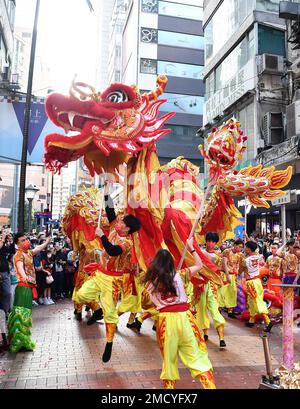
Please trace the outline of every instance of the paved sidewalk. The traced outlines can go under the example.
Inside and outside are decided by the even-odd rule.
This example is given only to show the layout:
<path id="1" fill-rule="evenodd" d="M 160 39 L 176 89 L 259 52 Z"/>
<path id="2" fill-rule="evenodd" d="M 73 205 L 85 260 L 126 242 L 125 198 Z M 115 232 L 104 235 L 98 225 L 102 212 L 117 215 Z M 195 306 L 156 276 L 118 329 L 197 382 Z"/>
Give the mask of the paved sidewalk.
<path id="1" fill-rule="evenodd" d="M 128 314 L 121 317 L 115 339 L 111 361 L 104 365 L 101 360 L 105 344 L 105 327 L 103 321 L 88 327 L 85 322 L 90 315 L 84 312 L 82 322 L 77 322 L 74 317 L 72 301 L 62 300 L 51 306 L 39 306 L 33 308 L 33 339 L 38 343 L 34 352 L 4 353 L 0 355 L 0 389 L 64 389 L 68 388 L 91 389 L 105 389 L 109 388 L 126 389 L 158 389 L 163 386 L 160 380 L 161 360 L 160 353 L 152 327 L 152 320 L 148 320 L 144 323 L 140 335 L 126 328 Z M 266 373 L 262 343 L 257 330 L 247 328 L 238 320 L 228 319 L 225 330 L 226 350 L 220 350 L 218 346 L 218 336 L 212 327 L 207 345 L 210 358 L 214 367 L 218 389 L 257 389 L 262 375 Z M 270 340 L 273 368 L 279 367 L 281 362 L 281 325 L 272 328 Z M 180 364 L 181 379 L 177 384 L 178 389 L 191 388 L 200 389 L 200 384 L 191 378 L 189 371 Z M 300 361 L 300 328 L 294 326 L 295 342 L 295 360 Z"/>

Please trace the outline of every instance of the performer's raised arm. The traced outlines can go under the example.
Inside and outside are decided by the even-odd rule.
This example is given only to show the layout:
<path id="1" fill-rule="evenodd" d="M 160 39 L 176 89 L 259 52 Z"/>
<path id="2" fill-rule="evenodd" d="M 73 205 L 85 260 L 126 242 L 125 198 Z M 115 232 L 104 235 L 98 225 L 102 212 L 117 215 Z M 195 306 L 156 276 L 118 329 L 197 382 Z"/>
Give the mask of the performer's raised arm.
<path id="1" fill-rule="evenodd" d="M 96 233 L 100 238 L 102 242 L 103 246 L 105 250 L 108 254 L 109 256 L 113 256 L 115 257 L 120 255 L 123 251 L 121 246 L 117 245 L 113 245 L 108 239 L 101 228 L 97 228 L 96 231 Z"/>

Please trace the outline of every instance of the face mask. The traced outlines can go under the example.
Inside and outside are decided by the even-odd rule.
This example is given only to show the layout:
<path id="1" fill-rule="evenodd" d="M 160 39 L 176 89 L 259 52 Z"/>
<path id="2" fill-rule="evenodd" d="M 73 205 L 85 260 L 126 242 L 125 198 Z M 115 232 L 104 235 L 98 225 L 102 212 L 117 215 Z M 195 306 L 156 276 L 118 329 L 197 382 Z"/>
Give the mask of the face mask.
<path id="1" fill-rule="evenodd" d="M 29 249 L 31 246 L 31 242 L 28 240 L 27 240 L 23 242 L 19 245 L 18 246 L 21 250 L 25 251 L 29 250 Z"/>
<path id="2" fill-rule="evenodd" d="M 121 222 L 117 222 L 115 225 L 115 229 L 118 234 L 121 234 L 122 232 L 123 224 Z"/>
<path id="3" fill-rule="evenodd" d="M 215 243 L 213 242 L 206 242 L 206 248 L 209 252 L 210 251 L 214 250 L 215 246 Z"/>

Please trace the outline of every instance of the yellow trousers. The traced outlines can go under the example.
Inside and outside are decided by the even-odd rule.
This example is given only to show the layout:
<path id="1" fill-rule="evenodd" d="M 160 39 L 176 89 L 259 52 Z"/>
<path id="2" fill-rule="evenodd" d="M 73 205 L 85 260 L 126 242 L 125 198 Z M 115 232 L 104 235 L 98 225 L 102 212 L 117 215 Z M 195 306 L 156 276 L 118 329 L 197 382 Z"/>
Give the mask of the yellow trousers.
<path id="1" fill-rule="evenodd" d="M 219 306 L 217 296 L 217 289 L 210 283 L 204 284 L 204 289 L 200 296 L 199 300 L 196 305 L 196 315 L 197 321 L 199 326 L 202 330 L 210 328 L 210 321 L 209 317 L 208 312 L 209 311 L 213 320 L 214 328 L 217 329 L 221 325 L 225 326 L 225 321 L 224 317 L 220 314 L 219 310 Z"/>
<path id="2" fill-rule="evenodd" d="M 82 310 L 84 304 L 79 303 L 75 302 L 77 295 L 77 293 L 83 284 L 91 278 L 90 276 L 83 271 L 79 271 L 77 276 L 76 283 L 75 287 L 73 291 L 72 299 L 74 302 L 74 307 L 79 314 Z M 93 311 L 97 311 L 100 307 L 99 306 L 98 299 L 95 300 L 85 304 L 87 306 Z"/>
<path id="3" fill-rule="evenodd" d="M 104 319 L 106 323 L 118 324 L 119 319 L 117 311 L 117 306 L 120 295 L 122 290 L 123 282 L 123 276 L 118 277 L 106 275 L 98 270 L 93 277 L 89 280 L 85 282 L 77 293 L 75 301 L 79 303 L 83 303 L 90 302 L 97 299 L 100 294 L 100 300 L 104 315 Z"/>
<path id="4" fill-rule="evenodd" d="M 263 299 L 263 297 L 264 293 L 262 284 L 260 278 L 256 278 L 258 279 L 248 280 L 246 281 L 246 285 L 247 301 L 249 309 L 250 317 L 249 321 L 254 323 L 255 319 L 256 314 L 268 314 L 268 309 L 266 304 Z"/>
<path id="5" fill-rule="evenodd" d="M 161 352 L 163 361 L 162 370 L 160 378 L 163 380 L 174 381 L 180 379 L 178 368 L 178 353 L 181 360 L 190 371 L 193 378 L 196 378 L 207 372 L 212 371 L 212 365 L 209 359 L 205 342 L 195 319 L 190 311 L 184 312 L 173 312 L 159 313 L 157 317 L 157 338 Z"/>
<path id="6" fill-rule="evenodd" d="M 142 310 L 141 303 L 142 294 L 144 286 L 141 285 L 138 277 L 132 275 L 128 273 L 123 273 L 123 281 L 121 297 L 121 302 L 118 308 L 118 314 L 120 315 L 126 312 L 138 313 Z"/>
<path id="7" fill-rule="evenodd" d="M 218 296 L 219 306 L 222 308 L 232 308 L 236 307 L 237 303 L 237 282 L 236 275 L 234 274 L 230 274 L 230 283 L 228 284 L 223 285 L 218 291 Z"/>

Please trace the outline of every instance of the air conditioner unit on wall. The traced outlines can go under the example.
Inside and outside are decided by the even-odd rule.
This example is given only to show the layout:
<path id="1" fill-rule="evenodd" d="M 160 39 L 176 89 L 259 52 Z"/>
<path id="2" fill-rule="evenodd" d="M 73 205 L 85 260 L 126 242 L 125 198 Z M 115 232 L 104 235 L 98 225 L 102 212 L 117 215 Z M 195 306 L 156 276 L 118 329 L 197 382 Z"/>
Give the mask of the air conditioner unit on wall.
<path id="1" fill-rule="evenodd" d="M 283 142 L 284 138 L 283 115 L 282 111 L 277 113 L 271 112 L 267 112 L 263 117 L 263 134 L 264 138 L 265 146 L 271 146 L 279 144 Z"/>
<path id="2" fill-rule="evenodd" d="M 274 55 L 268 54 L 263 54 L 258 57 L 258 73 L 261 74 L 282 74 L 284 71 L 284 60 L 283 56 Z"/>

